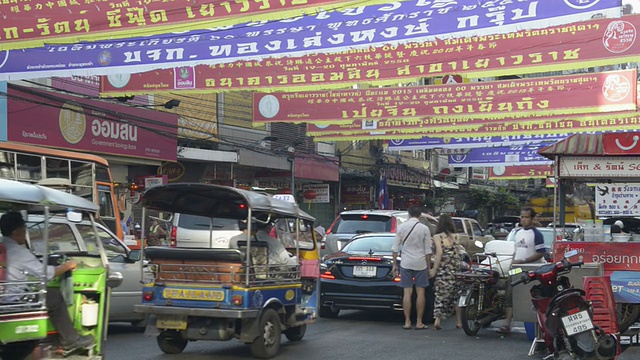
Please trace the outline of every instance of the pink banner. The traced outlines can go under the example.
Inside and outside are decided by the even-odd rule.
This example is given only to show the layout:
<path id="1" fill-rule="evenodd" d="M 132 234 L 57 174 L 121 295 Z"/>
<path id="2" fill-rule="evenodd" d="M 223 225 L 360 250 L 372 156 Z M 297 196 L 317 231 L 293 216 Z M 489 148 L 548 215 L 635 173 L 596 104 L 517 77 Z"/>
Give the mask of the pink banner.
<path id="1" fill-rule="evenodd" d="M 626 70 L 609 72 L 476 83 L 421 86 L 411 87 L 299 92 L 291 93 L 253 93 L 253 123 L 286 122 L 293 123 L 314 122 L 337 123 L 350 123 L 355 120 L 412 119 L 427 117 L 494 118 L 500 118 L 550 114 L 571 114 L 636 110 L 636 100 L 637 70 Z"/>
<path id="2" fill-rule="evenodd" d="M 173 114 L 69 96 L 12 85 L 9 85 L 7 106 L 8 114 L 8 140 L 17 142 L 82 151 L 169 161 L 177 161 L 177 128 L 178 116 Z"/>

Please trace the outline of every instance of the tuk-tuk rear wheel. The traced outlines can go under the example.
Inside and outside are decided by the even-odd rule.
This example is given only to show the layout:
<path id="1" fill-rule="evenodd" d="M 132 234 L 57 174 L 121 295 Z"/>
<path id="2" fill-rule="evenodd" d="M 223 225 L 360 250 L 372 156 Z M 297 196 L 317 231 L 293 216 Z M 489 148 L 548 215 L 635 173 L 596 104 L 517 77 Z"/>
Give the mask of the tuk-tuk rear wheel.
<path id="1" fill-rule="evenodd" d="M 251 352 L 256 358 L 268 359 L 274 357 L 278 352 L 280 347 L 282 334 L 280 317 L 276 311 L 272 309 L 265 309 L 260 318 L 259 328 L 260 334 L 251 344 Z"/>
<path id="2" fill-rule="evenodd" d="M 181 337 L 179 333 L 175 331 L 162 331 L 157 338 L 157 343 L 159 347 L 164 353 L 169 354 L 178 354 L 182 352 L 187 346 L 188 340 Z"/>
<path id="3" fill-rule="evenodd" d="M 23 341 L 25 342 L 11 343 L 3 346 L 2 350 L 0 352 L 0 359 L 7 360 L 22 360 L 28 358 L 33 352 L 38 345 L 40 341 Z"/>

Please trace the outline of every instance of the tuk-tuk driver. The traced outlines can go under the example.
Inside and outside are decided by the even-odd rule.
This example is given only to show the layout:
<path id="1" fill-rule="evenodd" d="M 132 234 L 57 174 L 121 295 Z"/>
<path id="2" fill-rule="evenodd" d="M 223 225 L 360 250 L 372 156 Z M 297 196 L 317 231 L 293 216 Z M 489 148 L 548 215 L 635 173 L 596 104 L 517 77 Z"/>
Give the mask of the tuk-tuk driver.
<path id="1" fill-rule="evenodd" d="M 3 236 L 1 241 L 5 244 L 7 251 L 7 281 L 27 281 L 27 275 L 43 277 L 43 265 L 33 253 L 25 247 L 27 228 L 24 220 L 19 212 L 8 212 L 0 218 L 0 230 Z M 65 301 L 59 289 L 47 287 L 46 300 L 48 315 L 53 325 L 58 332 L 63 349 L 68 350 L 83 348 L 88 348 L 95 344 L 95 339 L 92 335 L 81 336 L 77 333 L 70 318 Z M 47 270 L 47 281 L 68 271 L 73 271 L 78 266 L 75 262 L 70 261 L 55 267 L 49 266 Z M 19 296 L 6 296 L 0 299 L 3 303 L 20 301 Z M 12 293 L 24 290 L 17 285 L 13 287 Z"/>

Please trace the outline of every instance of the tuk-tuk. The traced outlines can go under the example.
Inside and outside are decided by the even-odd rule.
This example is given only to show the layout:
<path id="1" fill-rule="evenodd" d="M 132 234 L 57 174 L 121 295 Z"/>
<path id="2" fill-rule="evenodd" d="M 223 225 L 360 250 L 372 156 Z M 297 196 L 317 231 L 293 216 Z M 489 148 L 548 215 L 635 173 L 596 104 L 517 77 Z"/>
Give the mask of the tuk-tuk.
<path id="1" fill-rule="evenodd" d="M 75 359 L 102 359 L 108 321 L 107 317 L 109 306 L 109 288 L 119 286 L 123 279 L 120 273 L 109 274 L 106 255 L 98 236 L 67 236 L 51 227 L 50 220 L 56 216 L 61 216 L 71 223 L 89 219 L 94 224 L 93 233 L 97 235 L 93 215 L 98 209 L 93 202 L 68 193 L 41 186 L 0 179 L 0 215 L 10 211 L 20 211 L 28 229 L 26 233 L 28 247 L 43 263 L 43 277 L 26 274 L 28 281 L 9 281 L 7 271 L 11 266 L 11 259 L 6 256 L 6 245 L 0 240 L 0 357 L 4 360 L 19 360 L 29 357 L 38 347 L 42 350 L 39 355 L 48 359 L 63 358 L 71 356 Z M 76 331 L 81 335 L 91 335 L 96 339 L 95 345 L 88 349 L 77 349 L 63 350 L 55 329 L 48 319 L 46 299 L 47 288 L 58 288 L 62 293 Z M 71 259 L 78 265 L 73 272 L 64 274 L 47 283 L 47 265 L 56 265 Z M 34 240 L 34 230 L 38 235 Z"/>
<path id="2" fill-rule="evenodd" d="M 246 223 L 246 232 L 237 243 L 238 248 L 187 248 L 149 247 L 143 250 L 154 279 L 141 275 L 144 283 L 142 305 L 135 305 L 135 311 L 150 315 L 145 334 L 155 336 L 159 347 L 164 353 L 173 354 L 182 352 L 189 341 L 204 340 L 230 340 L 235 338 L 251 346 L 251 353 L 258 358 L 271 358 L 278 353 L 283 332 L 289 341 L 301 341 L 308 325 L 316 320 L 316 308 L 304 303 L 300 265 L 300 225 L 313 229 L 314 218 L 303 212 L 294 204 L 282 201 L 264 194 L 218 185 L 185 183 L 159 186 L 148 190 L 142 197 L 144 223 L 147 210 L 170 211 L 213 218 L 234 219 Z M 270 261 L 270 244 L 254 229 L 279 219 L 295 219 L 296 235 L 293 239 L 295 250 L 291 257 L 297 259 L 291 264 L 275 264 Z"/>

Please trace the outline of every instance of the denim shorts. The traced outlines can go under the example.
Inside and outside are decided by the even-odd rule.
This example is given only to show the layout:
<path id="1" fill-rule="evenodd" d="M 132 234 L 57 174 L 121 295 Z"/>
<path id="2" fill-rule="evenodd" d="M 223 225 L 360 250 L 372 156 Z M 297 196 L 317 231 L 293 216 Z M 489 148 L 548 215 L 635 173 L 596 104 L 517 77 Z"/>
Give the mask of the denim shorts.
<path id="1" fill-rule="evenodd" d="M 429 286 L 429 282 L 428 269 L 420 270 L 414 270 L 406 269 L 400 266 L 400 281 L 399 286 L 403 288 L 412 288 L 414 285 L 419 288 L 426 288 Z"/>

